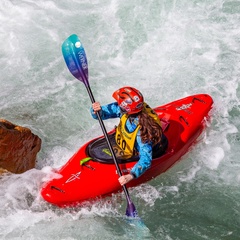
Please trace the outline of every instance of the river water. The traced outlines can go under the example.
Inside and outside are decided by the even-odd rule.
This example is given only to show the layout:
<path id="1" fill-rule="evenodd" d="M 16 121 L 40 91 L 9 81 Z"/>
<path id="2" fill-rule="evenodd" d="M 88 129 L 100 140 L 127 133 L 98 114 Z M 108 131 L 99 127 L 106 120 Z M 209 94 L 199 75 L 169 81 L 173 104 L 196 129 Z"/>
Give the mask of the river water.
<path id="1" fill-rule="evenodd" d="M 0 239 L 6 239 L 65 240 L 86 239 L 137 239 L 198 240 L 240 239 L 240 190 L 240 152 L 239 148 L 240 134 L 240 91 L 239 87 L 240 51 L 240 2 L 228 0 L 130 0 L 54 0 L 50 1 L 18 0 L 1 0 L 0 7 L 0 74 L 1 87 L 0 96 L 0 117 L 29 128 L 42 139 L 42 148 L 38 155 L 36 168 L 19 175 L 0 177 Z M 181 160 L 165 173 L 148 183 L 129 190 L 132 199 L 146 227 L 142 228 L 128 223 L 125 218 L 126 200 L 122 193 L 76 208 L 68 209 L 61 209 L 51 206 L 42 200 L 39 193 L 42 184 L 51 174 L 51 169 L 61 167 L 83 143 L 102 134 L 98 122 L 93 120 L 89 114 L 90 100 L 83 84 L 72 77 L 64 62 L 61 51 L 61 43 L 73 32 L 79 36 L 85 48 L 89 66 L 89 79 L 95 99 L 104 104 L 113 101 L 111 95 L 114 90 L 125 85 L 133 86 L 141 90 L 147 102 L 153 107 L 196 93 L 208 93 L 214 98 L 214 106 L 208 126 L 199 140 Z M 116 123 L 108 120 L 106 126 L 109 131 Z"/>

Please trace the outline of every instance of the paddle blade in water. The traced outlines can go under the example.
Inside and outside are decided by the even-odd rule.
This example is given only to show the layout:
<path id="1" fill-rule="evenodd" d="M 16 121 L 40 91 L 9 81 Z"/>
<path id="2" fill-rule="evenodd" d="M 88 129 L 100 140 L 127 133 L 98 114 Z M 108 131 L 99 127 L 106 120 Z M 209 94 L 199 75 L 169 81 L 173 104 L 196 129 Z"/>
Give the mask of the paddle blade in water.
<path id="1" fill-rule="evenodd" d="M 63 42 L 62 47 L 62 53 L 69 71 L 71 72 L 73 76 L 82 82 L 86 85 L 89 85 L 88 80 L 88 66 L 86 54 L 82 44 L 80 40 L 76 34 L 74 34 L 70 36 Z"/>
<path id="2" fill-rule="evenodd" d="M 127 217 L 138 218 L 138 214 L 136 209 L 133 203 L 131 202 L 129 203 L 128 203 L 126 211 L 126 215 Z"/>

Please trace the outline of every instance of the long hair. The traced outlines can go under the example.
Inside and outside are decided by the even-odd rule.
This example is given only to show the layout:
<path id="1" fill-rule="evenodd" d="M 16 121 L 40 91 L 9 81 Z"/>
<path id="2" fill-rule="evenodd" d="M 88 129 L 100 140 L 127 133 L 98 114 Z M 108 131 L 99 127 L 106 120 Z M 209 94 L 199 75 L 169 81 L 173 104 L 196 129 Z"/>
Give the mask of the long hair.
<path id="1" fill-rule="evenodd" d="M 153 146 L 160 142 L 162 137 L 162 129 L 160 125 L 147 113 L 143 110 L 138 114 L 140 129 L 140 133 L 141 139 L 143 143 L 150 142 L 150 140 L 153 144 Z"/>

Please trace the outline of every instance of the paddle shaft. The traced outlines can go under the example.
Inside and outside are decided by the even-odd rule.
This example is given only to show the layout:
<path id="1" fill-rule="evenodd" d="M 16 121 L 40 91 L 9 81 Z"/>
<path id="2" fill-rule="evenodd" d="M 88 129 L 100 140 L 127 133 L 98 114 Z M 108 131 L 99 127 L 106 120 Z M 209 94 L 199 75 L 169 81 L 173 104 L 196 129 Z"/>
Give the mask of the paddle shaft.
<path id="1" fill-rule="evenodd" d="M 99 112 L 96 112 L 96 114 L 98 118 L 101 128 L 103 132 L 109 148 L 113 158 L 117 171 L 118 175 L 121 176 L 122 176 L 122 173 L 119 167 L 115 154 L 109 139 L 105 126 Z M 95 101 L 95 100 L 90 87 L 89 84 L 84 84 L 86 88 L 92 103 L 96 102 Z M 126 196 L 128 203 L 131 204 L 132 202 L 129 195 L 128 190 L 124 184 L 122 187 Z"/>

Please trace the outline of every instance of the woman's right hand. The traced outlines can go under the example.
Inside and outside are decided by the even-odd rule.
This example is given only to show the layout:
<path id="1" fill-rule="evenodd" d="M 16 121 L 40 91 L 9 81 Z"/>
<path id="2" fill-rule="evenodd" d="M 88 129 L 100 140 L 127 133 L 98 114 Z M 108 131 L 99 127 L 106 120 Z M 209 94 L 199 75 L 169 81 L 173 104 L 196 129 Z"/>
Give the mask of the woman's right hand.
<path id="1" fill-rule="evenodd" d="M 94 102 L 92 105 L 92 109 L 93 107 L 94 114 L 97 114 L 95 113 L 101 110 L 101 106 L 99 102 Z"/>
<path id="2" fill-rule="evenodd" d="M 133 175 L 129 174 L 125 175 L 122 175 L 121 178 L 120 176 L 118 180 L 121 186 L 125 185 L 126 184 L 133 179 Z"/>

